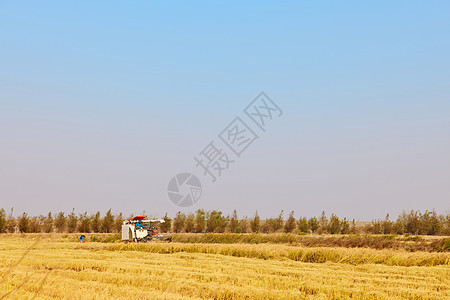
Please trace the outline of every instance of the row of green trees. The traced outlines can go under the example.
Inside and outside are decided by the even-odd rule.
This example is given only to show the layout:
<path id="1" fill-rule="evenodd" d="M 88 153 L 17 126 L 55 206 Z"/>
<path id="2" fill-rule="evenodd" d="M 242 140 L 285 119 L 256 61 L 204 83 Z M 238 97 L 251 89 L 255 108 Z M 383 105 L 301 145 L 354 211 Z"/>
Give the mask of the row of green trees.
<path id="1" fill-rule="evenodd" d="M 45 216 L 30 216 L 26 213 L 24 213 L 17 218 L 13 217 L 13 209 L 7 217 L 4 209 L 0 209 L 0 233 L 10 232 L 11 233 L 19 232 L 26 233 L 35 233 L 66 232 L 70 233 L 77 232 L 90 233 L 88 232 L 107 233 L 120 232 L 123 221 L 122 213 L 115 215 L 112 214 L 111 209 L 107 211 L 105 215 L 103 216 L 98 212 L 89 216 L 87 212 L 77 215 L 74 210 L 68 214 L 61 212 L 54 215 L 50 212 Z"/>
<path id="2" fill-rule="evenodd" d="M 284 220 L 284 210 L 275 218 L 261 219 L 257 211 L 252 218 L 245 217 L 239 218 L 236 210 L 230 215 L 226 216 L 219 210 L 206 211 L 199 208 L 195 213 L 186 214 L 179 211 L 173 219 L 166 213 L 164 217 L 165 223 L 160 224 L 160 231 L 178 233 L 182 232 L 195 233 L 211 232 L 252 233 L 273 233 L 277 232 L 296 233 L 339 234 L 360 233 L 383 234 L 393 234 L 450 235 L 450 217 L 449 213 L 438 215 L 434 210 L 421 213 L 420 211 L 402 212 L 395 221 L 390 220 L 389 214 L 382 220 L 374 220 L 369 224 L 362 226 L 354 220 L 350 221 L 345 218 L 341 219 L 333 213 L 329 218 L 323 211 L 320 217 L 307 218 L 303 217 L 296 219 L 293 210 Z M 68 214 L 61 212 L 54 215 L 50 212 L 45 216 L 29 216 L 26 212 L 17 218 L 13 217 L 13 211 L 7 216 L 4 209 L 0 209 L 0 233 L 11 232 L 35 233 L 40 232 L 80 232 L 109 233 L 120 232 L 123 221 L 122 213 L 114 215 L 109 209 L 103 217 L 99 212 L 90 215 L 86 212 L 81 214 L 76 214 L 74 210 Z"/>
<path id="3" fill-rule="evenodd" d="M 373 220 L 371 224 L 366 225 L 365 230 L 366 232 L 376 234 L 401 234 L 408 233 L 416 235 L 450 235 L 450 214 L 443 215 L 439 215 L 434 211 L 425 211 L 424 213 L 412 210 L 410 213 L 402 212 L 395 221 L 390 220 L 389 214 L 387 214 L 384 220 Z"/>
<path id="4" fill-rule="evenodd" d="M 352 228 L 355 233 L 357 231 L 354 220 L 351 227 L 347 219 L 340 220 L 336 215 L 332 214 L 329 221 L 324 212 L 320 218 L 313 217 L 309 219 L 302 217 L 297 220 L 294 216 L 293 210 L 285 221 L 283 217 L 283 211 L 275 218 L 270 218 L 262 220 L 259 216 L 257 211 L 251 220 L 246 217 L 239 219 L 236 210 L 229 216 L 224 216 L 221 211 L 206 211 L 200 209 L 193 213 L 186 214 L 179 211 L 173 220 L 166 215 L 163 229 L 167 230 L 170 228 L 174 233 L 183 232 L 192 232 L 196 233 L 205 232 L 210 232 L 255 233 L 269 233 L 280 232 L 293 233 L 297 232 L 330 233 L 335 234 L 340 233 L 344 234 L 351 233 Z"/>
<path id="5" fill-rule="evenodd" d="M 409 213 L 403 212 L 398 217 L 396 221 L 391 221 L 388 214 L 384 221 L 378 220 L 374 220 L 365 226 L 361 226 L 354 220 L 350 221 L 345 218 L 341 219 L 333 213 L 328 219 L 324 211 L 320 217 L 307 218 L 303 217 L 296 219 L 292 210 L 285 221 L 282 210 L 277 218 L 260 219 L 257 211 L 251 220 L 246 217 L 239 219 L 235 209 L 231 216 L 225 216 L 219 211 L 205 211 L 200 209 L 193 213 L 186 214 L 179 211 L 173 220 L 166 215 L 163 229 L 167 231 L 171 230 L 176 233 L 181 232 L 210 232 L 255 233 L 273 233 L 277 232 L 298 233 L 337 234 L 361 233 L 384 234 L 403 234 L 408 233 L 412 234 L 435 235 L 450 235 L 450 214 L 437 215 L 435 211 L 427 211 L 423 213 L 413 210 Z"/>

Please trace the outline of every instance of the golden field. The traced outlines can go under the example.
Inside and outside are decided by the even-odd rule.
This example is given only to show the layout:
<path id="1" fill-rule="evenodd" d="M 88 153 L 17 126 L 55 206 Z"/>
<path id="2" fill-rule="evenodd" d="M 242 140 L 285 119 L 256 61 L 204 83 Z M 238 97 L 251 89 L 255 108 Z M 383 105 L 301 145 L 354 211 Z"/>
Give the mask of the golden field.
<path id="1" fill-rule="evenodd" d="M 2 234 L 0 238 L 0 299 L 53 299 L 57 298 L 76 299 L 218 299 L 309 299 L 450 299 L 450 252 L 409 251 L 402 249 L 386 249 L 327 247 L 307 247 L 303 245 L 284 243 L 279 244 L 269 243 L 254 244 L 236 243 L 227 244 L 185 243 L 165 243 L 131 244 L 90 242 L 89 234 L 86 244 L 77 243 L 75 235 L 22 235 Z"/>

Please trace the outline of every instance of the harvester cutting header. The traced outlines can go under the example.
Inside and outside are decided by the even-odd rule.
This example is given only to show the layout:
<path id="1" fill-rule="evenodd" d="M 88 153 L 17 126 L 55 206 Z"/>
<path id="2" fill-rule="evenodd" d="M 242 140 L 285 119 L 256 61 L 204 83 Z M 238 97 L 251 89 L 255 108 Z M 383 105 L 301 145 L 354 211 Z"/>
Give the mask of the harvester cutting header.
<path id="1" fill-rule="evenodd" d="M 159 241 L 163 241 L 172 242 L 172 237 L 166 237 L 161 234 L 159 234 L 158 229 L 153 225 L 158 223 L 162 223 L 166 222 L 162 219 L 148 219 L 144 216 L 136 216 L 128 220 L 124 220 L 122 227 L 122 241 L 126 242 L 140 242 Z"/>

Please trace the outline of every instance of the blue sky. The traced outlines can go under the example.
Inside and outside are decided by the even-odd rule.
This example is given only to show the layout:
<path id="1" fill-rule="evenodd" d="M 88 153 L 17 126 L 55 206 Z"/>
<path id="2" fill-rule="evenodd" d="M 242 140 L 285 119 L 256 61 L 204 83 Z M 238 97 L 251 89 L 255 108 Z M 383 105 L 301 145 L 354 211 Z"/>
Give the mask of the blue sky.
<path id="1" fill-rule="evenodd" d="M 297 215 L 318 215 L 323 210 L 356 219 L 382 218 L 387 211 L 394 215 L 405 209 L 436 209 L 442 212 L 449 209 L 450 149 L 450 38 L 450 3 L 446 1 L 379 1 L 375 3 L 320 1 L 189 3 L 140 1 L 131 3 L 110 1 L 32 2 L 0 1 L 0 207 L 38 214 L 53 210 L 105 211 L 109 208 L 127 213 L 147 212 L 158 217 L 166 211 L 173 214 L 179 209 L 168 200 L 166 190 L 169 179 L 180 171 L 197 172 L 193 159 L 261 91 L 265 91 L 285 112 L 217 183 L 211 184 L 199 174 L 204 186 L 202 200 L 185 212 L 199 208 L 220 209 L 228 213 L 234 209 L 251 216 L 256 209 L 264 216 L 276 216 L 280 209 L 295 210 Z"/>

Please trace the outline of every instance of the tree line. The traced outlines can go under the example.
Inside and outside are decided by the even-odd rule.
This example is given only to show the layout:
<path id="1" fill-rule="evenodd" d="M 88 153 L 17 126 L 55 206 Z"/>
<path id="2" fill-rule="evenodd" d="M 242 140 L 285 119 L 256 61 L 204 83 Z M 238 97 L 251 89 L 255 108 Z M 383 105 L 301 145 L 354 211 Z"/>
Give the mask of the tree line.
<path id="1" fill-rule="evenodd" d="M 258 212 L 250 219 L 246 217 L 239 219 L 236 210 L 229 216 L 224 216 L 221 211 L 205 211 L 200 209 L 193 213 L 186 214 L 179 211 L 176 215 L 173 220 L 166 215 L 165 229 L 176 233 L 181 232 L 212 232 L 251 233 L 275 233 L 279 232 L 292 233 L 340 234 L 354 234 L 359 233 L 382 234 L 406 234 L 406 233 L 418 235 L 450 235 L 450 216 L 448 213 L 439 215 L 433 210 L 423 212 L 411 210 L 408 214 L 404 210 L 395 221 L 390 220 L 389 213 L 384 220 L 374 220 L 364 226 L 359 225 L 354 219 L 351 221 L 346 218 L 341 219 L 337 215 L 333 214 L 328 218 L 324 212 L 318 217 L 313 217 L 309 218 L 303 217 L 296 219 L 294 215 L 294 211 L 291 211 L 285 220 L 283 209 L 276 218 L 270 218 L 263 220 L 259 217 Z"/>
<path id="2" fill-rule="evenodd" d="M 391 220 L 389 214 L 382 220 L 375 220 L 363 226 L 353 220 L 342 219 L 332 213 L 328 218 L 324 212 L 318 217 L 309 218 L 304 217 L 296 218 L 292 210 L 285 220 L 283 209 L 276 218 L 261 219 L 257 211 L 252 218 L 245 217 L 239 218 L 236 210 L 230 215 L 225 215 L 219 210 L 207 211 L 199 208 L 195 213 L 189 213 L 177 212 L 173 219 L 166 213 L 164 217 L 165 223 L 159 224 L 159 229 L 163 232 L 170 232 L 179 233 L 183 232 L 194 233 L 214 232 L 221 233 L 225 232 L 236 233 L 276 233 L 280 232 L 291 233 L 340 234 L 354 234 L 358 233 L 385 234 L 450 235 L 450 217 L 448 213 L 438 215 L 434 210 L 422 212 L 412 210 L 408 213 L 404 211 L 395 220 Z M 84 213 L 76 214 L 74 210 L 68 214 L 61 212 L 54 214 L 50 212 L 45 216 L 29 216 L 26 212 L 17 217 L 13 217 L 13 210 L 8 216 L 4 209 L 0 209 L 0 233 L 12 233 L 16 232 L 29 233 L 40 233 L 61 232 L 72 233 L 76 232 L 89 233 L 120 233 L 123 222 L 123 213 L 113 215 L 110 208 L 102 217 L 100 211 L 93 214 Z"/>
<path id="3" fill-rule="evenodd" d="M 21 215 L 15 218 L 13 215 L 13 208 L 8 216 L 7 215 L 4 209 L 0 209 L 0 233 L 49 233 L 53 232 L 66 233 L 72 233 L 76 232 L 87 233 L 93 232 L 98 233 L 113 233 L 120 232 L 123 221 L 122 214 L 113 215 L 110 208 L 103 217 L 99 211 L 89 216 L 87 212 L 84 213 L 76 214 L 74 210 L 68 214 L 60 212 L 53 215 L 51 211 L 46 215 L 34 216 L 30 216 L 25 212 Z"/>

